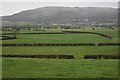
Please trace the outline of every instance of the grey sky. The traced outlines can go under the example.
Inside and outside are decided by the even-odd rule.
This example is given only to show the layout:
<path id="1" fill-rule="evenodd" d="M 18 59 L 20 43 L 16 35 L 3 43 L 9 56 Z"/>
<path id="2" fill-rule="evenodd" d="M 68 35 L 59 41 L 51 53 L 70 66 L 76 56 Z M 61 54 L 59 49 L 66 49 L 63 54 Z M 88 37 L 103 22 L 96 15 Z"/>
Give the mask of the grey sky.
<path id="1" fill-rule="evenodd" d="M 0 0 L 2 2 L 116 2 L 120 1 L 120 0 Z"/>
<path id="2" fill-rule="evenodd" d="M 2 2 L 2 10 L 1 8 L 2 12 L 1 14 L 0 12 L 0 16 L 3 15 L 11 15 L 25 10 L 37 8 L 47 6 L 60 6 L 75 7 L 106 7 L 117 8 L 118 7 L 118 3 L 117 0 L 115 1 L 117 2 L 76 2 L 78 1 L 74 2 Z"/>

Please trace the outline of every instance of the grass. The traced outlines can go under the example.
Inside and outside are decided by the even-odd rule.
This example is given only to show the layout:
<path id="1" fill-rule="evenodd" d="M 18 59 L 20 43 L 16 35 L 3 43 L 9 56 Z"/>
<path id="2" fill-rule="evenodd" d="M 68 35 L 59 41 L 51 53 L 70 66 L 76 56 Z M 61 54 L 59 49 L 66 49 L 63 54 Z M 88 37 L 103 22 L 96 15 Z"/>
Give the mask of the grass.
<path id="1" fill-rule="evenodd" d="M 95 32 L 99 33 L 110 36 L 116 38 L 118 38 L 118 33 L 119 35 L 118 28 L 113 29 L 115 30 L 109 29 L 102 28 L 104 29 L 99 28 L 95 28 L 95 30 L 93 30 L 89 28 L 84 28 L 86 29 L 74 29 L 74 31 L 82 31 L 91 32 Z"/>
<path id="2" fill-rule="evenodd" d="M 24 35 L 26 34 L 22 35 L 18 35 L 17 38 L 18 39 L 10 40 L 4 40 L 3 43 L 88 43 L 101 42 L 117 42 L 117 40 L 115 41 L 113 39 L 109 39 L 101 36 L 100 35 L 90 34 L 29 34 L 31 35 L 28 34 Z"/>
<path id="3" fill-rule="evenodd" d="M 95 59 L 97 60 L 86 60 L 82 58 L 87 54 L 105 54 L 109 55 L 114 54 L 118 54 L 118 46 L 81 46 L 75 47 L 71 46 L 71 47 L 66 46 L 56 47 L 51 46 L 47 47 L 48 46 L 44 47 L 2 47 L 2 54 L 30 54 L 28 55 L 35 54 L 70 54 L 74 55 L 75 59 L 73 60 L 63 60 L 39 59 L 35 59 L 29 58 L 31 59 L 21 58 L 3 58 L 2 61 L 3 72 L 2 75 L 4 78 L 118 78 L 118 60 L 111 60 L 113 59 L 106 60 L 102 59 L 102 60 Z M 117 29 L 113 30 L 109 29 L 97 29 L 93 30 L 88 28 L 89 29 L 85 28 L 87 29 L 73 30 L 78 31 L 98 32 L 112 37 L 112 39 L 109 39 L 98 35 L 92 34 L 29 34 L 19 35 L 18 34 L 17 39 L 11 40 L 4 40 L 1 42 L 6 43 L 94 43 L 101 42 L 105 43 L 112 42 L 118 42 L 118 34 Z M 46 30 L 46 32 L 58 32 L 61 30 Z M 24 32 L 32 32 L 30 31 L 21 31 L 21 33 Z"/>
<path id="4" fill-rule="evenodd" d="M 10 53 L 15 54 L 70 54 L 74 55 L 76 59 L 81 59 L 87 54 L 108 54 L 106 55 L 114 54 L 118 54 L 118 47 L 112 46 L 108 46 L 110 47 L 106 46 L 102 47 L 103 46 L 99 47 L 94 46 L 90 47 L 85 47 L 79 46 L 81 47 L 3 47 L 3 54 L 12 54 Z"/>
<path id="5" fill-rule="evenodd" d="M 17 35 L 17 39 L 11 40 L 4 40 L 3 43 L 76 43 L 74 42 L 79 43 L 88 43 L 103 42 L 107 42 L 105 43 L 109 42 L 112 43 L 110 42 L 117 43 L 119 41 L 118 36 L 118 31 L 117 29 L 113 30 L 109 29 L 99 29 L 99 28 L 94 30 L 90 29 L 70 29 L 68 30 L 77 31 L 81 31 L 92 32 L 96 32 L 104 34 L 112 37 L 112 39 L 109 39 L 99 35 L 93 34 L 23 34 L 25 35 L 21 34 Z M 45 32 L 59 32 L 62 30 L 56 29 L 49 29 L 45 31 Z M 29 32 L 44 32 L 44 31 L 35 31 L 27 30 L 24 30 L 20 31 L 21 33 L 26 32 L 26 33 Z"/>
<path id="6" fill-rule="evenodd" d="M 118 64 L 117 60 L 52 60 L 42 59 L 44 60 L 38 59 L 25 59 L 9 58 L 3 58 L 3 73 L 3 77 L 8 78 L 117 78 L 118 76 L 118 70 L 117 66 Z"/>
<path id="7" fill-rule="evenodd" d="M 0 57 L 0 78 L 2 78 L 2 58 Z M 0 53 L 2 53 L 1 51 Z M 0 49 L 1 50 L 1 49 Z M 1 55 L 1 54 L 0 54 Z"/>
<path id="8" fill-rule="evenodd" d="M 100 60 L 96 59 L 97 60 L 85 60 L 83 59 L 84 55 L 89 54 L 106 54 L 108 55 L 113 54 L 117 54 L 118 52 L 118 47 L 112 46 L 96 47 L 92 46 L 94 47 L 3 47 L 3 54 L 41 54 L 71 54 L 75 56 L 75 59 L 73 60 L 59 60 L 53 59 L 55 60 L 45 59 L 31 59 L 21 58 L 3 58 L 3 77 L 6 78 L 117 78 L 118 76 L 118 62 L 119 61 L 110 59 L 108 60 L 103 60 L 105 59 Z"/>

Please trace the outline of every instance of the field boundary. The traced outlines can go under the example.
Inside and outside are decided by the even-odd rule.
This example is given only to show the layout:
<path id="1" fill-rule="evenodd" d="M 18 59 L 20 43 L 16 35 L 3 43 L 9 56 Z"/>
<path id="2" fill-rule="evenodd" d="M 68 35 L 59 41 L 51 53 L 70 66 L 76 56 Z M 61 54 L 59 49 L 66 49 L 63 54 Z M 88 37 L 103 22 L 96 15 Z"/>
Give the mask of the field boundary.
<path id="1" fill-rule="evenodd" d="M 42 55 L 0 55 L 0 57 L 4 57 L 17 58 L 33 58 L 46 59 L 75 59 L 73 55 L 67 55 L 69 54 L 65 55 L 51 55 L 53 54 L 49 55 L 44 55 L 46 54 Z"/>
<path id="2" fill-rule="evenodd" d="M 80 33 L 93 34 L 99 35 L 103 37 L 105 37 L 111 39 L 112 37 L 99 33 L 95 32 L 89 32 L 77 31 L 69 31 L 63 30 L 62 32 L 75 33 L 79 33 L 80 35 Z"/>
<path id="3" fill-rule="evenodd" d="M 0 38 L 0 40 L 5 40 L 16 39 L 16 37 L 10 36 L 0 36 L 3 38 Z"/>
<path id="4" fill-rule="evenodd" d="M 120 56 L 118 55 L 86 55 L 85 54 L 84 59 L 120 59 Z"/>
<path id="5" fill-rule="evenodd" d="M 95 32 L 89 32 L 77 31 L 72 31 L 62 30 L 62 32 L 37 32 L 25 33 L 18 33 L 21 34 L 94 34 L 99 35 L 103 37 L 105 37 L 111 39 L 113 37 L 107 36 L 107 35 Z M 4 33 L 6 35 L 10 33 Z"/>
<path id="6" fill-rule="evenodd" d="M 33 43 L 29 44 L 26 44 L 22 43 L 14 44 L 10 43 L 12 44 L 6 44 L 2 43 L 4 44 L 0 44 L 0 46 L 37 46 L 35 47 L 40 46 L 119 46 L 120 44 L 120 43 L 37 43 L 33 44 L 35 43 L 31 44 Z"/>

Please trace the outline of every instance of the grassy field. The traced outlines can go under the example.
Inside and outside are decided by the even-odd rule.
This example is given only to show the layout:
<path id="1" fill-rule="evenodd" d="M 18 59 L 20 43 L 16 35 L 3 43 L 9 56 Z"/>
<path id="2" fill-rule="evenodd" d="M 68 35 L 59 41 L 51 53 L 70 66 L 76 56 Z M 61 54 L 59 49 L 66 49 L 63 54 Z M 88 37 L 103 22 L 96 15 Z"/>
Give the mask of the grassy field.
<path id="1" fill-rule="evenodd" d="M 3 47 L 3 54 L 12 54 L 10 53 L 15 54 L 71 54 L 75 56 L 75 59 L 83 59 L 84 56 L 88 54 L 104 54 L 108 55 L 113 54 L 118 54 L 118 47 L 111 46 L 107 47 L 109 46 L 97 47 L 96 46 L 90 47 L 85 47 L 79 46 L 81 47 Z"/>
<path id="2" fill-rule="evenodd" d="M 66 78 L 87 78 L 118 78 L 118 60 L 111 60 L 113 59 L 106 60 L 102 59 L 102 60 L 95 59 L 97 60 L 86 60 L 82 58 L 87 54 L 106 54 L 108 55 L 113 54 L 117 54 L 118 52 L 118 47 L 111 46 L 109 47 L 105 46 L 103 47 L 3 47 L 3 54 L 29 54 L 27 55 L 36 54 L 70 54 L 74 55 L 75 59 L 71 60 L 61 60 L 53 59 L 55 60 L 49 59 L 35 59 L 29 58 L 31 59 L 21 58 L 3 58 L 3 75 L 1 75 L 5 78 Z"/>
<path id="3" fill-rule="evenodd" d="M 38 59 L 14 58 L 4 58 L 2 59 L 3 65 L 3 77 L 6 78 L 117 78 L 118 76 L 118 60 L 106 59 L 108 60 L 100 59 L 102 60 L 95 59 L 97 60 L 86 60 L 82 58 L 87 54 L 104 54 L 109 55 L 114 54 L 118 54 L 118 46 L 89 46 L 91 47 L 85 46 L 74 47 L 72 46 L 67 47 L 69 46 L 54 47 L 47 46 L 45 47 L 2 47 L 2 54 L 30 54 L 28 55 L 35 54 L 69 54 L 74 55 L 75 59 L 71 60 L 67 60 L 47 59 Z M 103 37 L 99 35 L 91 34 L 23 34 L 25 35 L 19 34 L 17 37 L 17 39 L 11 40 L 4 40 L 1 42 L 6 43 L 97 43 L 101 42 L 106 43 L 112 43 L 110 42 L 117 43 L 118 41 L 118 34 L 117 29 L 113 30 L 107 29 L 96 29 L 94 30 L 90 29 L 78 30 L 74 29 L 74 31 L 79 31 L 98 32 L 112 37 L 112 39 L 110 39 Z M 45 32 L 59 32 L 59 30 L 48 30 Z M 24 31 L 20 32 L 23 33 Z"/>
<path id="4" fill-rule="evenodd" d="M 23 34 L 19 35 L 18 34 L 17 39 L 9 40 L 4 40 L 3 43 L 88 43 L 103 42 L 117 42 L 118 41 L 116 38 L 116 40 L 103 37 L 99 35 L 91 34 L 26 34 L 22 35 Z"/>
<path id="5" fill-rule="evenodd" d="M 118 33 L 117 29 L 113 30 L 109 29 L 97 29 L 93 30 L 89 29 L 69 29 L 69 31 L 78 31 L 91 32 L 95 32 L 99 33 L 112 37 L 112 39 L 107 38 L 96 34 L 19 34 L 17 35 L 17 39 L 11 40 L 5 40 L 1 42 L 6 43 L 76 43 L 74 42 L 79 43 L 94 43 L 101 42 L 112 43 L 110 42 L 117 43 L 119 41 L 118 37 Z M 61 30 L 57 29 L 49 29 L 51 30 L 46 30 L 45 32 L 61 32 Z M 19 32 L 21 33 L 25 32 L 28 33 L 35 32 L 35 31 L 29 30 L 23 30 Z M 37 32 L 44 32 L 45 31 L 36 31 Z"/>
<path id="6" fill-rule="evenodd" d="M 95 32 L 104 34 L 108 36 L 110 36 L 114 38 L 118 38 L 118 33 L 119 35 L 118 29 L 113 30 L 109 29 L 98 29 L 92 30 L 88 28 L 89 29 L 81 29 L 83 30 L 79 29 L 81 30 L 77 29 L 71 31 L 78 31 L 91 32 Z"/>
<path id="7" fill-rule="evenodd" d="M 118 63 L 117 60 L 81 60 L 52 60 L 42 59 L 44 60 L 38 59 L 26 59 L 10 58 L 3 58 L 3 77 L 8 78 L 117 78 L 118 76 L 118 66 L 117 68 Z"/>

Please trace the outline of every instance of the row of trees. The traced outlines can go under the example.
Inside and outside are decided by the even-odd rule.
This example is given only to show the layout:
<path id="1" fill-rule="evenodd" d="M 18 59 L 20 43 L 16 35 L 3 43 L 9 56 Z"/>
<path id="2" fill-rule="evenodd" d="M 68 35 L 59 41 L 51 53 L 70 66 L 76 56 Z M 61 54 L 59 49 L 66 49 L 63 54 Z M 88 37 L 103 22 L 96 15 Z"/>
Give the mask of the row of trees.
<path id="1" fill-rule="evenodd" d="M 2 29 L 2 36 L 11 37 L 12 35 L 13 38 L 17 38 L 17 35 L 19 32 L 21 30 L 15 27 L 10 27 L 8 28 Z"/>

